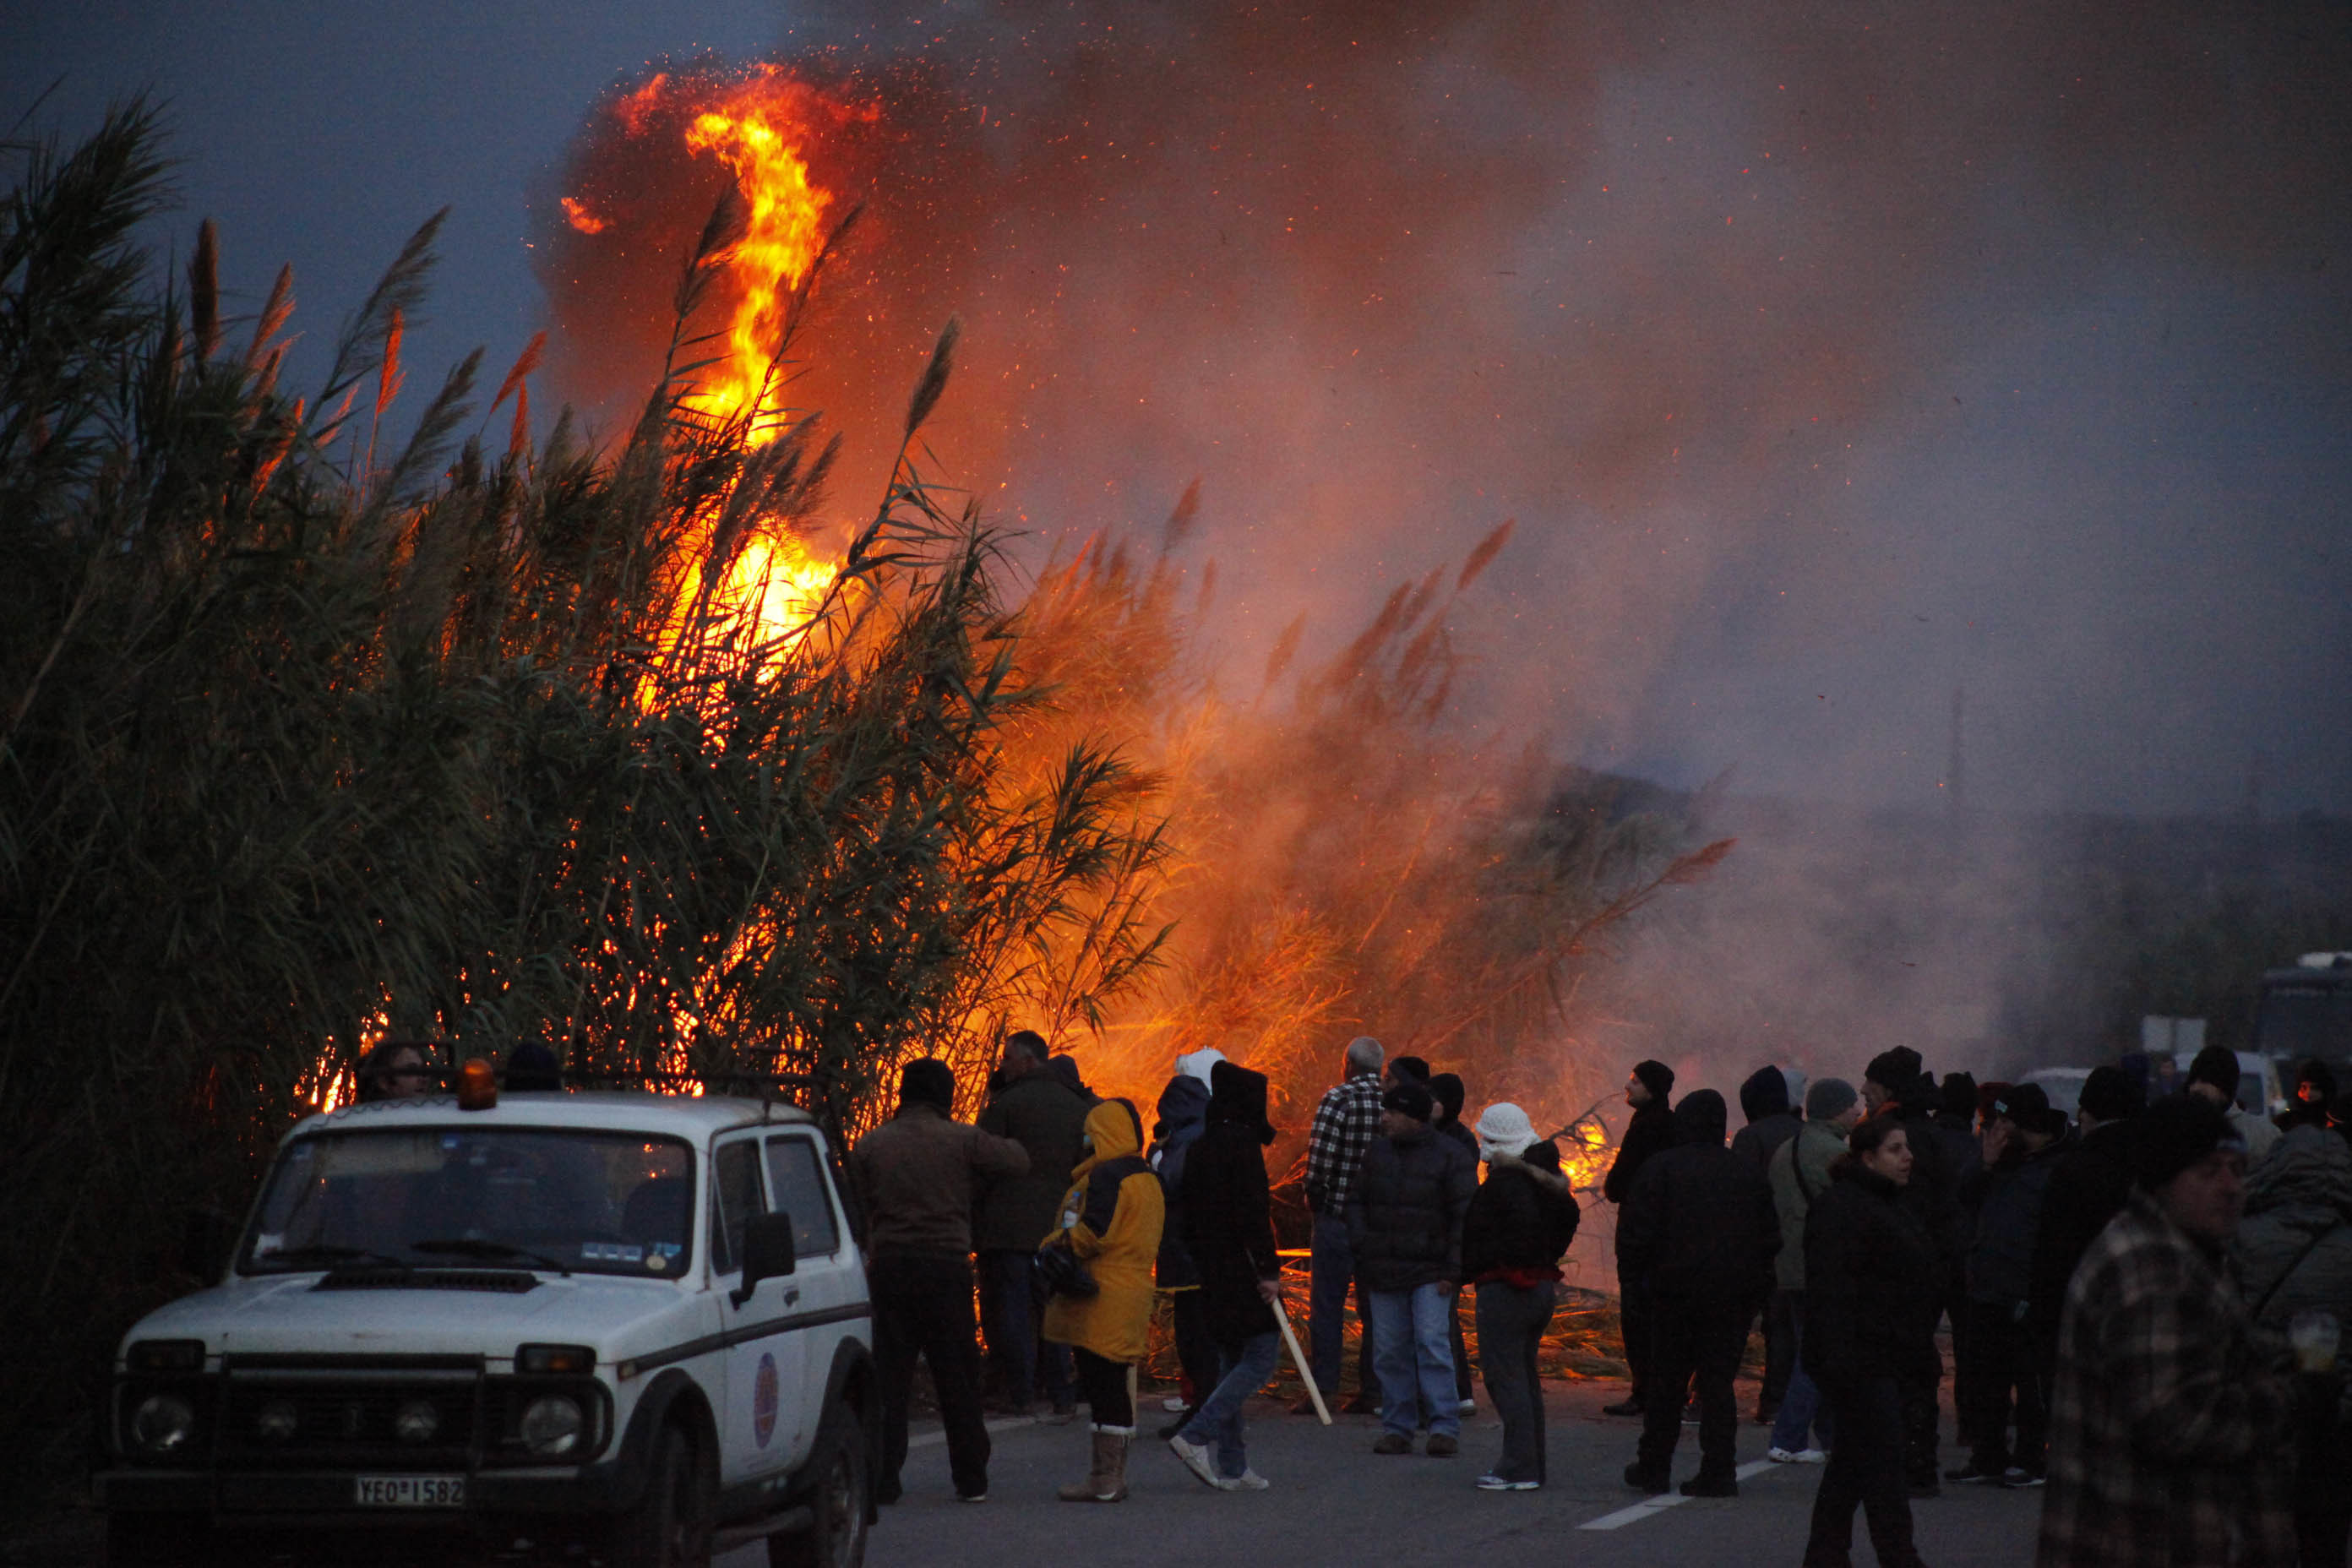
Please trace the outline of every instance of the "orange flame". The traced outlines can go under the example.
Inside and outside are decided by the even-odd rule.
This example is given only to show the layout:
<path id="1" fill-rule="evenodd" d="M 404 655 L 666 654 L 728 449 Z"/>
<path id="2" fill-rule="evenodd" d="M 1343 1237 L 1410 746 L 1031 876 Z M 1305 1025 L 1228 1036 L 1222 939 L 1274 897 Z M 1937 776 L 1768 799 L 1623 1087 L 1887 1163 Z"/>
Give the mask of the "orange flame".
<path id="1" fill-rule="evenodd" d="M 574 197 L 565 196 L 561 199 L 561 205 L 570 226 L 582 233 L 592 235 L 602 233 L 607 226 L 605 220 L 595 216 L 584 203 Z"/>

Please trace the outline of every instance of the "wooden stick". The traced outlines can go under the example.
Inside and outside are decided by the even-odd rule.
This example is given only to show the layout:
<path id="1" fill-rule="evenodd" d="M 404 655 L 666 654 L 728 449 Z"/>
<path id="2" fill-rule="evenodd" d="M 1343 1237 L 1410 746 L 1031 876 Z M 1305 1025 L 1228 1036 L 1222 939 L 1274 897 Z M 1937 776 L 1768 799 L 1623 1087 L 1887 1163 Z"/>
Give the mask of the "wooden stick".
<path id="1" fill-rule="evenodd" d="M 1328 1427 L 1333 1424 L 1331 1415 L 1292 1326 L 1284 1302 L 1277 1297 L 1273 1303 L 1282 1336 L 1322 1425 Z"/>

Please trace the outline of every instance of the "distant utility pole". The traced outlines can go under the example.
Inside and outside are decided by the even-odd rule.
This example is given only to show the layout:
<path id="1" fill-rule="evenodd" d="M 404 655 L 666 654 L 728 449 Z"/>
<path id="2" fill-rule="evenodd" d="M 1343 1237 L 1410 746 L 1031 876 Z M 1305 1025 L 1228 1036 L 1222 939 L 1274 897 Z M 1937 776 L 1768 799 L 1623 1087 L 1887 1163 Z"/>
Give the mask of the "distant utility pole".
<path id="1" fill-rule="evenodd" d="M 1965 688 L 1956 687 L 1952 696 L 1949 728 L 1948 757 L 1946 781 L 1948 815 L 1955 823 L 1960 819 L 1965 810 L 1965 767 L 1964 748 Z"/>

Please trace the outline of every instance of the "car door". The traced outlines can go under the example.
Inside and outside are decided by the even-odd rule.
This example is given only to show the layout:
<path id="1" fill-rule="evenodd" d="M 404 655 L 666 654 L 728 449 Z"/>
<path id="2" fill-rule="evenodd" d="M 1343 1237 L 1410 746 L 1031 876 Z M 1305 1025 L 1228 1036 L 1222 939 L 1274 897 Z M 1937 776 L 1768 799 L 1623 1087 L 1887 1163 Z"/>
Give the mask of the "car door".
<path id="1" fill-rule="evenodd" d="M 843 1338 L 866 1332 L 869 1312 L 857 1252 L 827 1170 L 825 1152 L 814 1129 L 799 1128 L 766 1136 L 764 1163 L 771 1208 L 789 1214 L 795 1232 L 796 1278 L 802 1289 L 800 1334 L 812 1406 L 823 1400 L 836 1349 Z M 805 1413 L 810 1423 L 822 1422 L 824 1411 L 813 1407 Z"/>
<path id="2" fill-rule="evenodd" d="M 719 1470 L 721 1487 L 730 1489 L 764 1480 L 781 1481 L 805 1448 L 806 1359 L 801 1335 L 793 1331 L 801 1299 L 800 1282 L 792 1276 L 767 1279 L 739 1303 L 745 1228 L 750 1217 L 767 1209 L 757 1129 L 718 1140 L 712 1153 L 714 1224 L 710 1245 L 727 1375 Z"/>

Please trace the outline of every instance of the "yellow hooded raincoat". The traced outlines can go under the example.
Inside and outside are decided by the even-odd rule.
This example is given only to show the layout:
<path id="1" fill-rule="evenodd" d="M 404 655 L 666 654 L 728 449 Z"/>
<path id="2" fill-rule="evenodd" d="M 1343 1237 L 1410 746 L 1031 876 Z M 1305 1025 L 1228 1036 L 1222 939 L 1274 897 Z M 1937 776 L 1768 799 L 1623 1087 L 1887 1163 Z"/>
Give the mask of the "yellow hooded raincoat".
<path id="1" fill-rule="evenodd" d="M 1134 1363 L 1142 1359 L 1154 1303 L 1153 1268 L 1163 1229 L 1164 1203 L 1159 1177 L 1139 1156 L 1139 1141 L 1133 1113 L 1124 1104 L 1108 1100 L 1092 1108 L 1085 1123 L 1088 1155 L 1074 1169 L 1075 1182 L 1060 1205 L 1060 1226 L 1045 1241 L 1067 1241 L 1076 1256 L 1086 1263 L 1100 1289 L 1091 1299 L 1055 1294 L 1046 1308 L 1042 1332 L 1048 1341 L 1078 1346 L 1113 1362 Z"/>

